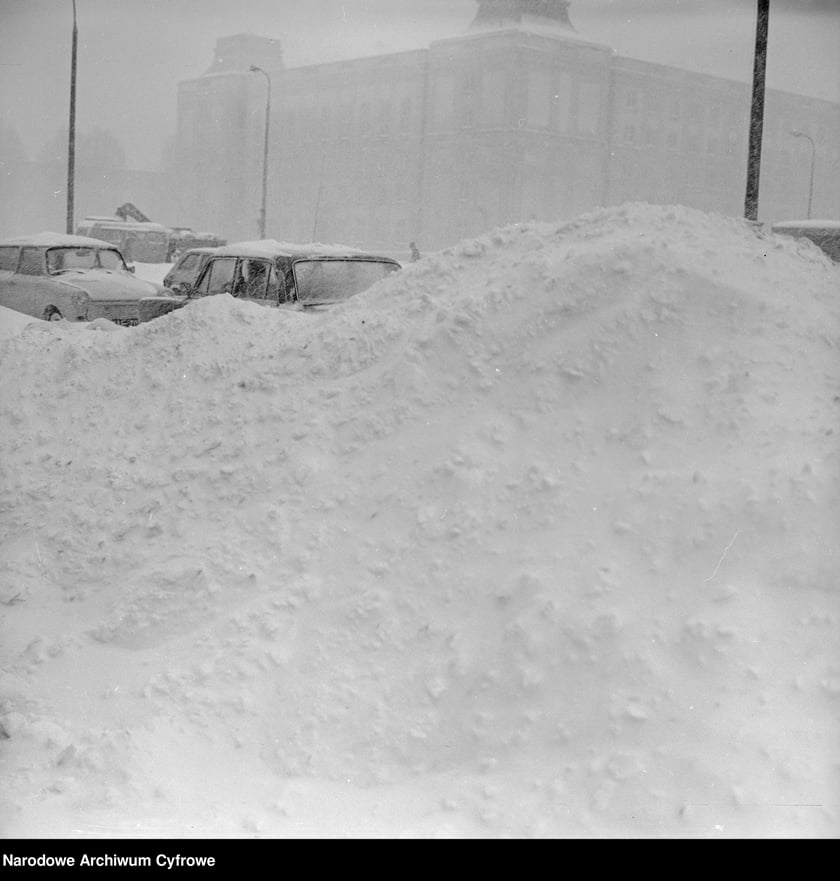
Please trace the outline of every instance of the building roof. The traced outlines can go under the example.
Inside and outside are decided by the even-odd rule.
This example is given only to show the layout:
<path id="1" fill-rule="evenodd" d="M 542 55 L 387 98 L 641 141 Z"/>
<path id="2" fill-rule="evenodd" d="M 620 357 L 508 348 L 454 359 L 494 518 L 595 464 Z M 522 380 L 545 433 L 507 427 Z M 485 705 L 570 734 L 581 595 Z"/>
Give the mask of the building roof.
<path id="1" fill-rule="evenodd" d="M 534 26 L 541 29 L 546 27 L 568 31 L 575 31 L 568 14 L 569 0 L 478 0 L 479 8 L 470 26 L 470 30 L 492 28 L 525 27 Z"/>

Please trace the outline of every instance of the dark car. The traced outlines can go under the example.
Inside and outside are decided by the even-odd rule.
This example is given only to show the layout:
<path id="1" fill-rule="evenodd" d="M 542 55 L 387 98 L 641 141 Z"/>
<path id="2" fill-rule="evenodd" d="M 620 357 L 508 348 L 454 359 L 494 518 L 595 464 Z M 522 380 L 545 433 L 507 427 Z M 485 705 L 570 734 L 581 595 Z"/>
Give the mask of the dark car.
<path id="1" fill-rule="evenodd" d="M 777 222 L 772 225 L 772 232 L 810 240 L 824 251 L 834 262 L 840 262 L 840 220 L 807 220 Z"/>
<path id="2" fill-rule="evenodd" d="M 186 294 L 193 287 L 210 256 L 216 252 L 216 247 L 194 247 L 182 252 L 163 280 L 164 286 L 179 294 Z"/>
<path id="3" fill-rule="evenodd" d="M 48 232 L 0 241 L 0 305 L 45 320 L 90 321 L 99 318 L 105 318 L 122 325 L 133 325 L 139 323 L 139 304 L 145 297 L 171 294 L 164 286 L 139 279 L 127 266 L 120 250 L 107 242 L 87 237 Z"/>
<path id="4" fill-rule="evenodd" d="M 295 306 L 310 309 L 332 305 L 361 292 L 401 268 L 401 264 L 392 258 L 344 247 L 281 243 L 271 239 L 220 246 L 208 259 L 198 279 L 185 297 L 147 297 L 141 305 L 141 321 L 146 321 L 183 307 L 194 299 L 219 294 L 225 294 L 273 307 Z"/>

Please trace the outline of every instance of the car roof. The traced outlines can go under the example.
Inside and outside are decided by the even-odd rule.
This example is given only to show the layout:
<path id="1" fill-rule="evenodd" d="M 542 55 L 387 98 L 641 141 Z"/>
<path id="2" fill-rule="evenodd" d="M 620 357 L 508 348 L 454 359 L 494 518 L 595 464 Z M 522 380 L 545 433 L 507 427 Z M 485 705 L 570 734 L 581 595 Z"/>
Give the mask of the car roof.
<path id="1" fill-rule="evenodd" d="M 206 246 L 189 248 L 180 251 L 177 260 L 181 260 L 184 256 L 198 254 L 214 254 L 218 250 L 216 247 Z"/>
<path id="2" fill-rule="evenodd" d="M 29 246 L 52 247 L 91 247 L 106 248 L 112 250 L 117 250 L 116 246 L 111 243 L 89 237 L 49 232 L 40 233 L 0 240 L 0 246 Z"/>
<path id="3" fill-rule="evenodd" d="M 80 228 L 91 226 L 97 226 L 123 230 L 167 231 L 168 228 L 162 224 L 150 221 L 124 221 L 116 217 L 94 216 L 87 216 L 76 225 Z"/>
<path id="4" fill-rule="evenodd" d="M 388 256 L 368 252 L 342 245 L 328 245 L 317 243 L 294 243 L 282 242 L 272 239 L 233 243 L 215 248 L 215 256 L 236 256 L 273 258 L 282 257 L 304 258 L 309 257 L 349 257 L 373 259 L 396 263 L 399 263 Z"/>
<path id="5" fill-rule="evenodd" d="M 830 220 L 808 219 L 806 220 L 794 220 L 777 222 L 772 224 L 772 231 L 781 231 L 787 229 L 824 230 L 840 231 L 840 220 Z"/>

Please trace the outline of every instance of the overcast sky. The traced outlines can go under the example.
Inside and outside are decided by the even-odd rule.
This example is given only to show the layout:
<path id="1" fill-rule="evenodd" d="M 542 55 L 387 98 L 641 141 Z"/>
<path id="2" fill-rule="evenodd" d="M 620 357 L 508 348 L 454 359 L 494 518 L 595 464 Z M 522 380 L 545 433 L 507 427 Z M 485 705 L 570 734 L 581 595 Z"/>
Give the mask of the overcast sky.
<path id="1" fill-rule="evenodd" d="M 279 39 L 288 67 L 359 55 L 425 47 L 433 40 L 463 33 L 479 6 L 475 0 L 165 0 L 76 0 L 79 41 L 77 92 L 77 132 L 104 127 L 122 142 L 130 167 L 156 168 L 163 141 L 175 131 L 177 82 L 200 75 L 210 66 L 217 37 L 250 32 Z M 573 0 L 569 12 L 579 35 L 611 45 L 621 54 L 747 81 L 751 80 L 757 0 Z M 58 128 L 67 125 L 73 0 L 0 0 L 0 120 L 17 128 L 31 159 Z M 840 0 L 772 0 L 767 75 L 769 86 L 840 102 Z"/>

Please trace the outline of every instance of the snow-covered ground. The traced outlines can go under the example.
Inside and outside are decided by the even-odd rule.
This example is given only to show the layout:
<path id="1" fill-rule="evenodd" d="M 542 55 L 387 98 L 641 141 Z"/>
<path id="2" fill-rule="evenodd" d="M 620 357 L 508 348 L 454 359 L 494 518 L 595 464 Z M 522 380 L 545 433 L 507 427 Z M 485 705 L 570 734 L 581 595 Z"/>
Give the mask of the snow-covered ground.
<path id="1" fill-rule="evenodd" d="M 678 207 L 625 205 L 559 224 L 514 225 L 431 256 L 326 314 L 273 311 L 226 297 L 209 298 L 143 326 L 99 333 L 29 320 L 0 340 L 0 762 L 0 831 L 10 837 L 556 836 L 561 837 L 836 837 L 840 831 L 840 466 L 840 269 L 809 243 L 767 234 L 744 222 Z"/>

